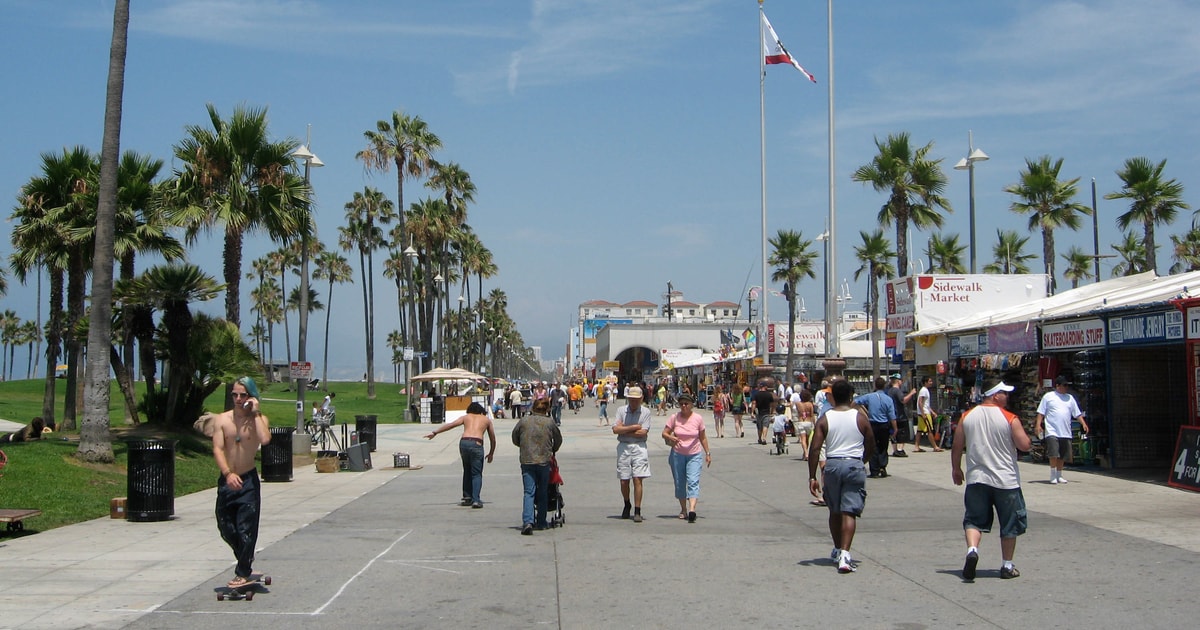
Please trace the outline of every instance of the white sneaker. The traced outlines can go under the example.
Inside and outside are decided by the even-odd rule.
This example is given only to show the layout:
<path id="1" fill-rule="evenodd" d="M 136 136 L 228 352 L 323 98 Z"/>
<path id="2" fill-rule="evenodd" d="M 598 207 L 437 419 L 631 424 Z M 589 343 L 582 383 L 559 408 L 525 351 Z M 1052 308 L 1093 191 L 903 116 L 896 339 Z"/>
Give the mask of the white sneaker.
<path id="1" fill-rule="evenodd" d="M 1060 475 L 1058 478 L 1058 483 L 1063 484 L 1067 483 L 1069 482 L 1065 478 Z"/>
<path id="2" fill-rule="evenodd" d="M 854 566 L 852 558 L 849 552 L 843 552 L 838 562 L 838 573 L 848 573 L 856 571 L 856 567 Z"/>
<path id="3" fill-rule="evenodd" d="M 840 557 L 840 549 L 836 548 L 832 549 L 830 556 L 831 560 L 837 561 Z"/>
<path id="4" fill-rule="evenodd" d="M 1058 484 L 1060 480 L 1056 477 L 1051 477 L 1049 481 L 1050 484 Z"/>

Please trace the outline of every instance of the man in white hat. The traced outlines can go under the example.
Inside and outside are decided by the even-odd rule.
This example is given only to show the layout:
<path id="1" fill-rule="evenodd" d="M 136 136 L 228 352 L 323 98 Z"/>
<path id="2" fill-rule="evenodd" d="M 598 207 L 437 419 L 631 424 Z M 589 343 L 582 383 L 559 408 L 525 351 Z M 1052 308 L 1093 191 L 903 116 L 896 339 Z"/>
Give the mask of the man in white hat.
<path id="1" fill-rule="evenodd" d="M 613 423 L 612 432 L 618 436 L 617 455 L 617 468 L 624 505 L 621 518 L 626 519 L 631 517 L 636 524 L 644 521 L 641 512 L 644 478 L 651 476 L 649 465 L 647 442 L 652 414 L 649 409 L 643 406 L 643 392 L 639 386 L 631 386 L 626 391 L 627 404 L 618 410 Z M 633 488 L 633 502 L 630 501 L 630 491 L 631 479 Z"/>
<path id="2" fill-rule="evenodd" d="M 993 509 L 999 521 L 1003 565 L 999 573 L 1002 579 L 1017 578 L 1020 574 L 1013 564 L 1017 537 L 1025 532 L 1027 525 L 1027 512 L 1021 489 L 1016 451 L 1028 451 L 1032 444 L 1018 416 L 1005 409 L 1012 386 L 1001 381 L 986 384 L 983 403 L 964 414 L 954 435 L 951 458 L 953 482 L 957 485 L 967 484 L 964 495 L 965 513 L 963 524 L 968 549 L 962 574 L 964 580 L 973 582 L 979 557 L 978 548 L 983 532 L 990 532 L 993 521 Z M 965 475 L 960 462 L 966 450 L 967 468 Z"/>

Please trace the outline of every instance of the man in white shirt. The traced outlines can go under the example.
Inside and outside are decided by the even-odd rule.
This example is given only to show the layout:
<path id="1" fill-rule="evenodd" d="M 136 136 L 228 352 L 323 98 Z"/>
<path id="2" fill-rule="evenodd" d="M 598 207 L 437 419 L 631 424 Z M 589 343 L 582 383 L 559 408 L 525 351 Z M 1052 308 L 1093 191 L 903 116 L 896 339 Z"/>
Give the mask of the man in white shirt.
<path id="1" fill-rule="evenodd" d="M 1089 428 L 1075 398 L 1067 392 L 1070 381 L 1066 376 L 1061 375 L 1056 378 L 1054 390 L 1047 392 L 1042 398 L 1038 407 L 1034 433 L 1041 434 L 1045 425 L 1045 436 L 1043 440 L 1050 463 L 1050 484 L 1068 483 L 1062 475 L 1064 462 L 1072 462 L 1072 420 L 1078 420 L 1084 433 L 1088 432 Z"/>
<path id="2" fill-rule="evenodd" d="M 942 451 L 933 432 L 937 429 L 934 425 L 935 413 L 931 406 L 933 378 L 929 376 L 924 376 L 921 381 L 922 385 L 917 396 L 917 426 L 914 435 L 914 452 L 925 452 L 920 446 L 920 438 L 922 434 L 926 435 L 935 452 Z"/>
<path id="3" fill-rule="evenodd" d="M 829 510 L 829 528 L 834 546 L 831 557 L 837 561 L 840 574 L 856 571 L 850 552 L 851 545 L 856 529 L 856 523 L 865 506 L 866 462 L 875 451 L 874 435 L 866 412 L 860 407 L 852 407 L 853 387 L 848 381 L 838 380 L 832 386 L 831 396 L 833 407 L 818 418 L 809 450 L 810 493 L 815 497 L 824 500 Z M 823 446 L 826 450 L 826 460 L 821 478 L 818 478 L 818 459 Z"/>

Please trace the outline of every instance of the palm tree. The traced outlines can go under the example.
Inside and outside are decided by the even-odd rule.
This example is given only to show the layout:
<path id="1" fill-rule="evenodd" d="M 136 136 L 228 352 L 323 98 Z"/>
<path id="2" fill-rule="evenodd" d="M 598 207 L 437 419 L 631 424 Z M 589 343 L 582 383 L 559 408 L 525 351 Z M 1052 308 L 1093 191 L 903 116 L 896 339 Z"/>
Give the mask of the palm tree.
<path id="1" fill-rule="evenodd" d="M 386 172 L 394 165 L 397 179 L 397 198 L 395 206 L 399 211 L 397 231 L 400 237 L 398 247 L 402 247 L 407 238 L 404 196 L 404 180 L 424 176 L 432 170 L 433 154 L 442 147 L 441 140 L 429 130 L 426 122 L 418 116 L 409 116 L 397 110 L 392 113 L 391 120 L 378 120 L 375 129 L 363 132 L 368 146 L 356 155 L 356 159 L 361 160 L 366 170 Z M 401 277 L 405 286 L 412 287 L 413 270 L 407 258 L 400 258 Z M 416 304 L 409 301 L 407 318 L 409 327 L 416 325 Z M 424 363 L 422 359 L 420 371 L 424 371 Z"/>
<path id="2" fill-rule="evenodd" d="M 4 346 L 0 354 L 0 380 L 11 380 L 11 372 L 12 368 L 9 358 L 10 354 L 9 350 L 19 342 L 18 337 L 21 326 L 21 320 L 15 311 L 10 309 L 0 313 L 0 342 Z"/>
<path id="3" fill-rule="evenodd" d="M 1119 277 L 1139 274 L 1149 270 L 1146 261 L 1146 253 L 1145 242 L 1137 237 L 1132 231 L 1125 231 L 1121 242 L 1111 246 L 1122 261 L 1113 267 L 1112 277 Z"/>
<path id="4" fill-rule="evenodd" d="M 211 129 L 198 125 L 186 126 L 187 137 L 174 146 L 174 157 L 182 163 L 169 198 L 173 212 L 181 223 L 187 226 L 187 237 L 192 242 L 200 232 L 221 226 L 224 232 L 223 273 L 226 289 L 226 320 L 240 327 L 240 288 L 243 240 L 246 233 L 262 229 L 274 241 L 288 242 L 301 238 L 311 229 L 309 188 L 298 172 L 290 153 L 299 146 L 299 141 L 291 138 L 276 142 L 269 139 L 266 108 L 235 107 L 229 120 L 222 119 L 214 105 L 207 106 Z"/>
<path id="5" fill-rule="evenodd" d="M 290 366 L 292 359 L 290 343 L 290 330 L 287 313 L 290 309 L 283 303 L 283 296 L 288 295 L 286 284 L 286 279 L 288 272 L 294 269 L 299 263 L 299 254 L 288 247 L 281 247 L 265 255 L 272 271 L 278 273 L 280 281 L 279 286 L 283 319 L 283 328 L 285 335 L 285 350 L 286 360 Z"/>
<path id="6" fill-rule="evenodd" d="M 852 176 L 853 181 L 870 184 L 875 191 L 888 194 L 888 198 L 877 215 L 880 225 L 895 224 L 899 275 L 903 277 L 908 275 L 908 228 L 910 223 L 917 228 L 941 227 L 944 219 L 939 209 L 948 213 L 953 211 L 949 201 L 942 196 L 948 183 L 940 165 L 942 160 L 930 160 L 927 156 L 933 146 L 932 142 L 914 151 L 911 147 L 909 133 L 904 132 L 886 137 L 886 141 L 874 140 L 879 152 L 870 163 L 859 167 Z"/>
<path id="7" fill-rule="evenodd" d="M 36 354 L 35 346 L 41 339 L 41 331 L 36 321 L 29 320 L 23 324 L 21 336 L 23 343 L 27 344 L 28 348 L 26 380 L 32 378 L 34 371 L 34 358 Z"/>
<path id="8" fill-rule="evenodd" d="M 264 366 L 264 371 L 270 373 L 274 369 L 273 342 L 273 330 L 274 324 L 282 321 L 282 306 L 283 298 L 282 290 L 273 278 L 265 278 L 256 288 L 251 291 L 252 310 L 256 312 L 265 329 L 267 345 L 259 354 Z M 271 369 L 265 369 L 269 364 Z"/>
<path id="9" fill-rule="evenodd" d="M 1168 271 L 1173 274 L 1200 270 L 1200 228 L 1194 227 L 1182 236 L 1174 235 L 1170 236 L 1173 246 L 1173 257 L 1175 262 Z"/>
<path id="10" fill-rule="evenodd" d="M 872 350 L 873 378 L 877 378 L 880 374 L 878 345 L 877 340 L 878 306 L 879 298 L 878 281 L 887 279 L 895 274 L 895 268 L 890 261 L 896 254 L 891 248 L 891 243 L 883 234 L 882 228 L 870 233 L 860 230 L 861 244 L 855 247 L 855 254 L 861 265 L 854 274 L 855 281 L 866 271 L 869 284 L 869 292 L 871 331 L 870 337 Z"/>
<path id="11" fill-rule="evenodd" d="M 769 240 L 772 250 L 767 262 L 774 267 L 771 278 L 774 282 L 784 282 L 784 295 L 788 303 L 788 347 L 786 367 L 786 378 L 790 380 L 794 378 L 794 333 L 796 313 L 796 288 L 802 277 L 815 278 L 814 261 L 818 254 L 811 250 L 812 241 L 804 239 L 801 232 L 781 229 Z"/>
<path id="12" fill-rule="evenodd" d="M 1052 294 L 1056 289 L 1054 229 L 1065 227 L 1076 231 L 1081 225 L 1081 215 L 1091 215 L 1091 208 L 1073 200 L 1077 192 L 1078 177 L 1067 181 L 1059 181 L 1063 158 L 1054 161 L 1046 154 L 1036 160 L 1026 158 L 1026 169 L 1020 173 L 1020 182 L 1005 187 L 1004 191 L 1019 197 L 1009 208 L 1017 214 L 1029 214 L 1028 228 L 1031 233 L 1040 229 L 1043 239 L 1043 257 L 1045 272 L 1049 278 Z"/>
<path id="13" fill-rule="evenodd" d="M 1062 256 L 1067 265 L 1064 271 L 1064 278 L 1070 281 L 1072 289 L 1078 288 L 1080 280 L 1090 279 L 1093 275 L 1091 271 L 1093 264 L 1093 256 L 1084 252 L 1079 246 L 1073 246 Z"/>
<path id="14" fill-rule="evenodd" d="M 345 205 L 347 226 L 339 228 L 339 245 L 346 251 L 358 250 L 363 287 L 367 378 L 367 398 L 375 399 L 374 375 L 374 317 L 373 252 L 386 244 L 381 226 L 389 224 L 396 216 L 395 207 L 378 189 L 367 187 L 361 192 L 354 193 L 353 199 Z"/>
<path id="15" fill-rule="evenodd" d="M 329 307 L 326 311 L 325 333 L 321 383 L 324 390 L 328 389 L 327 369 L 328 364 L 329 335 L 331 314 L 334 301 L 332 296 L 334 284 L 339 283 L 353 283 L 353 270 L 344 256 L 332 251 L 324 251 L 323 246 L 320 252 L 315 258 L 314 279 L 326 279 L 330 282 L 327 297 Z"/>
<path id="16" fill-rule="evenodd" d="M 963 265 L 962 256 L 966 246 L 960 244 L 958 234 L 951 234 L 944 237 L 939 233 L 935 233 L 930 237 L 925 254 L 929 257 L 930 265 L 930 273 L 955 274 L 967 273 L 967 268 Z"/>
<path id="17" fill-rule="evenodd" d="M 983 271 L 990 274 L 1028 274 L 1030 270 L 1026 262 L 1033 259 L 1036 255 L 1023 253 L 1023 249 L 1027 243 L 1030 237 L 1022 237 L 1015 231 L 997 229 L 998 242 L 993 248 L 994 262 L 984 266 Z"/>
<path id="18" fill-rule="evenodd" d="M 1166 163 L 1166 159 L 1154 164 L 1145 156 L 1126 159 L 1123 169 L 1116 173 L 1123 183 L 1122 190 L 1104 195 L 1106 200 L 1125 199 L 1130 201 L 1129 210 L 1117 218 L 1117 226 L 1124 231 L 1137 222 L 1143 225 L 1146 269 L 1157 272 L 1155 225 L 1168 225 L 1173 222 L 1178 211 L 1191 208 L 1183 199 L 1183 186 L 1176 179 L 1164 180 L 1163 173 Z"/>

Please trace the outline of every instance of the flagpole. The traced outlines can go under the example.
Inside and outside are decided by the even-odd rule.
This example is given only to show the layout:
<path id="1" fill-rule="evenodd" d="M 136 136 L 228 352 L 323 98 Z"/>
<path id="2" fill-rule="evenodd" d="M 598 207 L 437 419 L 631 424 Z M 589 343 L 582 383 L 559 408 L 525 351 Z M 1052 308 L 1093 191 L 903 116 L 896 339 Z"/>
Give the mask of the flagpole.
<path id="1" fill-rule="evenodd" d="M 833 19 L 833 0 L 827 0 L 827 9 L 828 49 L 827 53 L 828 73 L 827 89 L 828 95 L 828 218 L 828 230 L 826 270 L 826 318 L 827 355 L 824 361 L 827 375 L 841 374 L 846 362 L 841 359 L 840 344 L 840 324 L 837 307 L 836 252 L 835 120 L 834 109 L 834 48 Z"/>
<path id="2" fill-rule="evenodd" d="M 762 356 L 764 366 L 769 365 L 769 356 L 765 339 L 768 313 L 767 285 L 767 207 L 766 184 L 765 143 L 765 59 L 763 21 L 763 0 L 759 0 L 760 17 L 759 28 L 758 56 L 760 64 L 760 178 L 761 206 L 761 242 L 762 296 L 758 332 L 756 340 L 756 355 Z"/>

